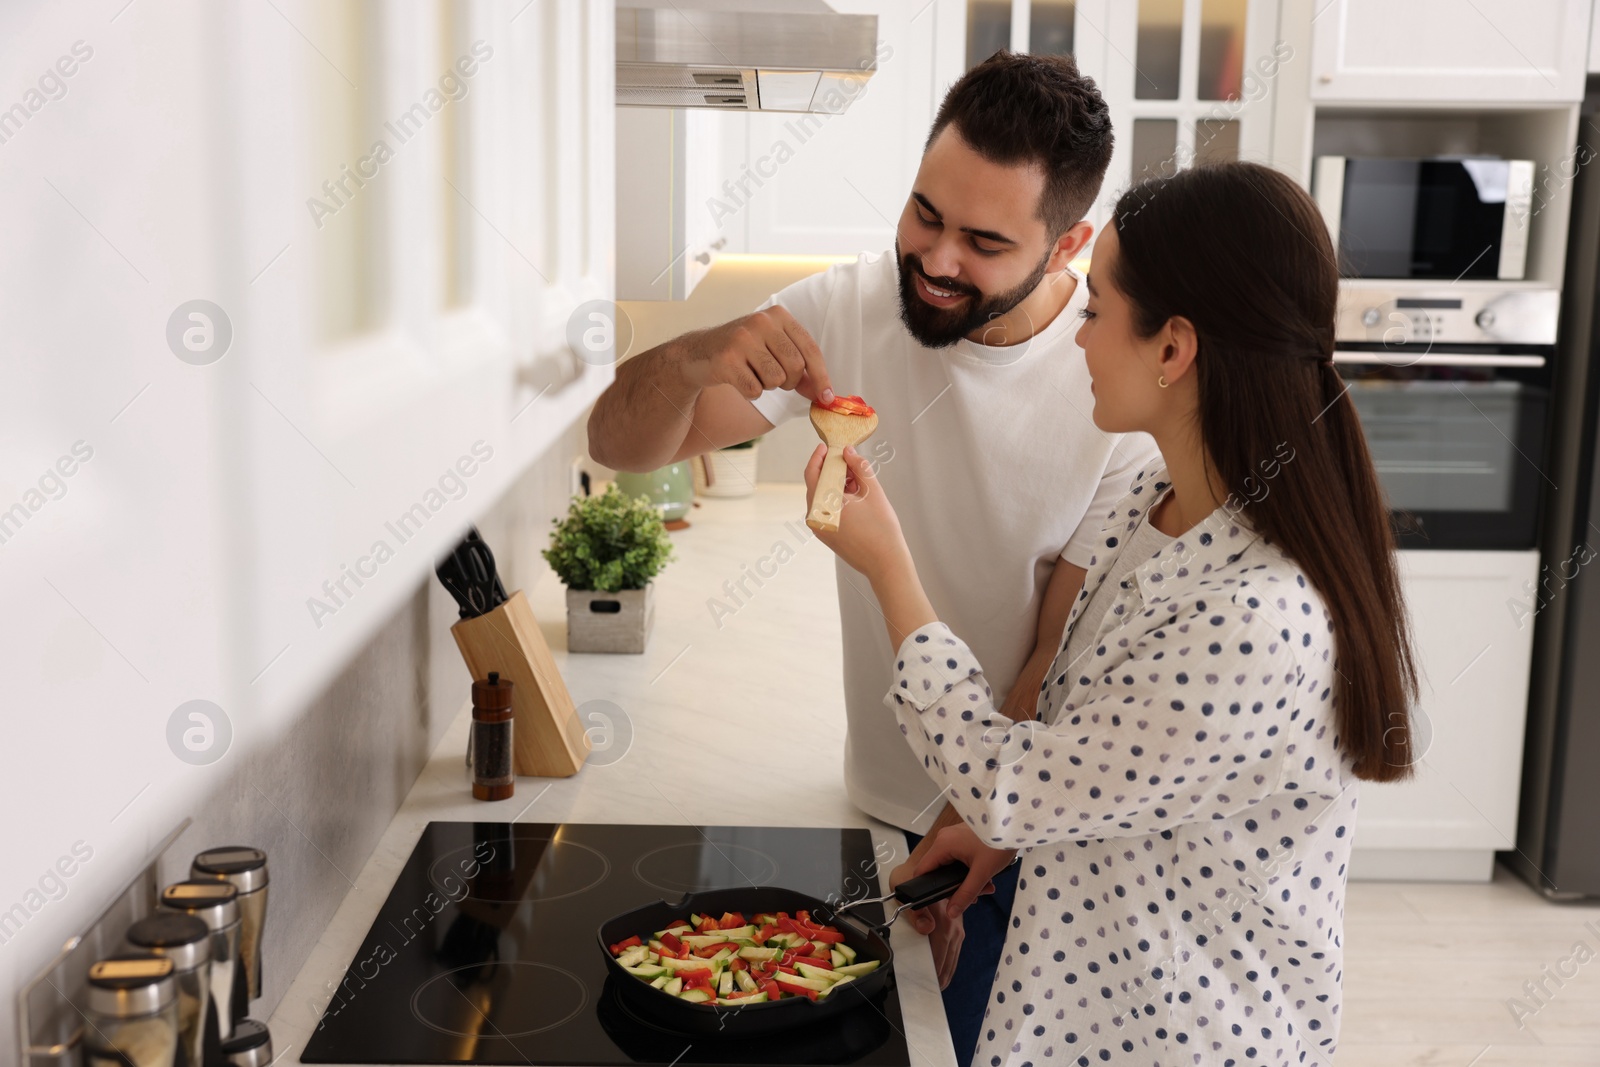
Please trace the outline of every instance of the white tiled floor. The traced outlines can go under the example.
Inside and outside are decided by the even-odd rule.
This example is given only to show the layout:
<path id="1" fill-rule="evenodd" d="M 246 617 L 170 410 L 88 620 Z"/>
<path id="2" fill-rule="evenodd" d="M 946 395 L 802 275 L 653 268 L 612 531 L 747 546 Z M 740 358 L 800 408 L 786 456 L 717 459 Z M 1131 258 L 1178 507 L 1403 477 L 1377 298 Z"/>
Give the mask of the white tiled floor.
<path id="1" fill-rule="evenodd" d="M 1600 904 L 1556 904 L 1543 899 L 1513 874 L 1499 868 L 1491 884 L 1457 884 L 1356 882 L 1349 885 L 1345 919 L 1344 1015 L 1336 1067 L 1600 1067 Z M 1523 989 L 1528 981 L 1545 981 L 1542 1005 Z M 1511 1008 L 1513 997 L 1535 1011 L 1518 1021 Z M 1553 979 L 1560 963 L 1572 977 Z"/>

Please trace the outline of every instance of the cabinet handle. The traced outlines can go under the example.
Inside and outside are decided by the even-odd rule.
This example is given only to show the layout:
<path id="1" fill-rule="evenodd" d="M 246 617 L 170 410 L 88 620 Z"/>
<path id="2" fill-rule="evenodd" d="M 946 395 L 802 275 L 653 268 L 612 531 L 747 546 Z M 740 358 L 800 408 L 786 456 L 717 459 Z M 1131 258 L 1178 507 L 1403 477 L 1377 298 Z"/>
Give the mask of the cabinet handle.
<path id="1" fill-rule="evenodd" d="M 694 257 L 695 261 L 703 265 L 709 265 L 712 257 L 709 251 L 703 251 Z"/>

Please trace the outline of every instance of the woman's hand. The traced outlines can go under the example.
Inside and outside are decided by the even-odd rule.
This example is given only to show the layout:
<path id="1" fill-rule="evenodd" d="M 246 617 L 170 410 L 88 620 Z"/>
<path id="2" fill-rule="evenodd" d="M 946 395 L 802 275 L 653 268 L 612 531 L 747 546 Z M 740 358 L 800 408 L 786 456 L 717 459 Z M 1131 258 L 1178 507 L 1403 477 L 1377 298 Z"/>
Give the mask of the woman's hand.
<path id="1" fill-rule="evenodd" d="M 970 868 L 967 878 L 953 896 L 943 903 L 950 917 L 959 922 L 962 914 L 979 896 L 994 892 L 993 878 L 1013 862 L 1016 854 L 1014 850 L 996 849 L 986 845 L 966 823 L 962 822 L 939 831 L 932 845 L 916 864 L 915 873 L 921 875 L 954 861 L 965 863 Z"/>
<path id="2" fill-rule="evenodd" d="M 951 917 L 946 908 L 946 902 L 941 901 L 921 909 L 913 909 L 905 915 L 917 931 L 929 939 L 940 989 L 945 989 L 949 986 L 959 961 L 965 933 L 963 916 Z M 898 866 L 890 875 L 891 890 L 917 874 L 916 863 L 909 861 Z"/>
<path id="3" fill-rule="evenodd" d="M 853 448 L 846 447 L 843 454 L 848 471 L 845 488 L 845 499 L 838 531 L 830 533 L 817 531 L 818 538 L 847 563 L 874 584 L 896 571 L 910 568 L 910 555 L 897 516 L 866 460 Z M 812 505 L 827 448 L 819 443 L 805 469 L 808 513 Z"/>

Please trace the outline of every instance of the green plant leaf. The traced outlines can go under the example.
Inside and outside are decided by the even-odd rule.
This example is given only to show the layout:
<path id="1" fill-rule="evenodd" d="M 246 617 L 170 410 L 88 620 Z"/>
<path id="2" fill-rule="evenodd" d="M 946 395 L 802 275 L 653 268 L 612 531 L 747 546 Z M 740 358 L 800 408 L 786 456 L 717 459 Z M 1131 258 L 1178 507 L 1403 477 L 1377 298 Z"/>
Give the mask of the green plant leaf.
<path id="1" fill-rule="evenodd" d="M 541 552 L 564 584 L 573 590 L 609 592 L 643 588 L 675 557 L 659 512 L 646 496 L 627 497 L 612 483 L 602 495 L 574 498 L 565 519 L 556 520 L 549 547 Z"/>

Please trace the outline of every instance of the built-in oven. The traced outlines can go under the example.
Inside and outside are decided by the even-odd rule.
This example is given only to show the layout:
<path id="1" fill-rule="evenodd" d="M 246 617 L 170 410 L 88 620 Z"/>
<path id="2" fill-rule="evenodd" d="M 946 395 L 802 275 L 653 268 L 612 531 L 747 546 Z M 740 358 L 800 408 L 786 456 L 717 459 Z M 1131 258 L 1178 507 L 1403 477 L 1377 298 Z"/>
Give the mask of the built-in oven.
<path id="1" fill-rule="evenodd" d="M 1483 157 L 1415 158 L 1365 158 L 1322 155 L 1315 163 L 1314 195 L 1337 245 L 1342 276 L 1355 278 L 1476 279 L 1521 280 L 1525 275 L 1534 169 L 1532 161 Z"/>
<path id="2" fill-rule="evenodd" d="M 1559 294 L 1557 290 L 1447 284 L 1429 291 L 1409 285 L 1355 287 L 1347 281 L 1341 295 L 1334 360 L 1358 413 L 1403 548 L 1464 549 L 1526 549 L 1536 547 L 1540 504 L 1547 481 L 1551 387 Z"/>

